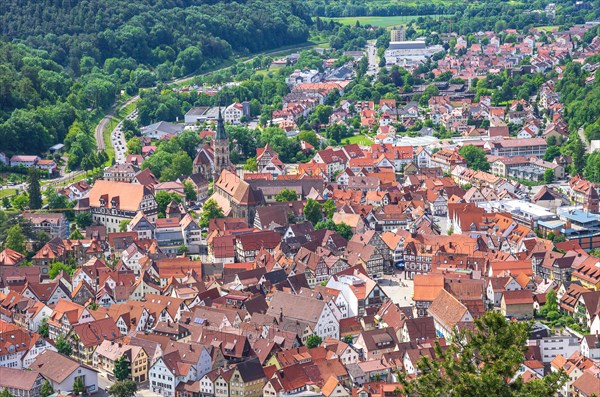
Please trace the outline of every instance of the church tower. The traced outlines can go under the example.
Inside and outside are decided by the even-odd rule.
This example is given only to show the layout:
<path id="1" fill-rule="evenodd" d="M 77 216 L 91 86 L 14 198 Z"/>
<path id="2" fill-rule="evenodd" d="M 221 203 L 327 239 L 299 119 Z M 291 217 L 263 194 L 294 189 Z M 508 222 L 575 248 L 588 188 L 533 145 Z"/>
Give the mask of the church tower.
<path id="1" fill-rule="evenodd" d="M 214 144 L 214 171 L 213 180 L 217 181 L 223 169 L 230 169 L 231 165 L 230 161 L 229 142 L 227 135 L 225 131 L 224 124 L 220 107 L 219 109 L 216 133 Z"/>

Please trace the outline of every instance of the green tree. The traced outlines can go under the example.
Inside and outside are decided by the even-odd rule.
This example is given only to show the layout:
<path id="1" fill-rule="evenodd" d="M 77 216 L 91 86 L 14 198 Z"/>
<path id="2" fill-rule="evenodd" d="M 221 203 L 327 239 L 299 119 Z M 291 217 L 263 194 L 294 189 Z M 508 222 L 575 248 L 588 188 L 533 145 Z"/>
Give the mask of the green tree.
<path id="1" fill-rule="evenodd" d="M 307 338 L 306 346 L 309 348 L 314 348 L 319 346 L 322 342 L 322 338 L 319 336 L 315 334 L 313 334 Z"/>
<path id="2" fill-rule="evenodd" d="M 28 179 L 29 187 L 28 191 L 29 201 L 29 209 L 40 209 L 42 206 L 42 197 L 40 188 L 39 171 L 32 167 L 29 171 Z"/>
<path id="3" fill-rule="evenodd" d="M 130 220 L 121 220 L 119 224 L 119 231 L 122 232 L 126 232 L 127 230 L 127 228 L 130 222 Z"/>
<path id="4" fill-rule="evenodd" d="M 350 240 L 351 239 L 353 235 L 352 228 L 348 225 L 342 222 L 342 223 L 337 224 L 335 227 L 336 232 L 346 239 L 346 240 Z"/>
<path id="5" fill-rule="evenodd" d="M 546 184 L 549 184 L 553 182 L 555 175 L 554 176 L 554 171 L 551 169 L 546 169 L 543 176 L 543 179 Z"/>
<path id="6" fill-rule="evenodd" d="M 120 381 L 116 382 L 108 388 L 108 394 L 114 397 L 134 397 L 137 390 L 137 386 L 136 382 L 129 380 Z"/>
<path id="7" fill-rule="evenodd" d="M 59 336 L 55 341 L 55 346 L 58 352 L 66 356 L 70 356 L 72 353 L 72 347 L 69 343 L 63 336 Z M 75 383 L 74 386 L 72 387 L 75 387 Z"/>
<path id="8" fill-rule="evenodd" d="M 348 240 L 352 238 L 353 233 L 351 227 L 343 222 L 336 224 L 331 220 L 323 221 L 317 222 L 314 226 L 315 230 L 319 230 L 326 229 L 331 230 L 336 232 L 346 239 Z"/>
<path id="9" fill-rule="evenodd" d="M 15 397 L 15 396 L 7 390 L 6 388 L 1 391 L 0 392 L 0 397 Z"/>
<path id="10" fill-rule="evenodd" d="M 25 246 L 26 240 L 21 227 L 18 223 L 9 228 L 6 236 L 6 240 L 4 246 L 20 253 L 25 254 L 26 250 Z"/>
<path id="11" fill-rule="evenodd" d="M 74 240 L 82 240 L 85 238 L 79 229 L 75 229 L 70 233 L 69 238 L 69 239 Z"/>
<path id="12" fill-rule="evenodd" d="M 64 271 L 67 274 L 72 275 L 75 269 L 71 266 L 62 262 L 54 262 L 50 265 L 49 272 L 49 276 L 52 280 L 53 279 L 58 275 L 60 271 Z"/>
<path id="13" fill-rule="evenodd" d="M 336 206 L 332 199 L 327 199 L 322 205 L 322 210 L 324 215 L 327 219 L 331 220 L 336 210 Z"/>
<path id="14" fill-rule="evenodd" d="M 195 201 L 197 198 L 197 194 L 193 184 L 192 183 L 188 181 L 183 181 L 184 187 L 184 191 L 186 198 L 186 200 L 191 201 Z"/>
<path id="15" fill-rule="evenodd" d="M 313 113 L 313 118 L 321 124 L 328 124 L 329 122 L 329 118 L 333 112 L 333 108 L 331 106 L 325 105 L 317 105 Z"/>
<path id="16" fill-rule="evenodd" d="M 123 381 L 127 379 L 130 375 L 130 363 L 124 355 L 114 361 L 114 371 L 113 371 L 115 378 L 119 381 Z"/>
<path id="17" fill-rule="evenodd" d="M 57 192 L 53 187 L 49 186 L 44 193 L 47 199 L 48 205 L 50 209 L 61 209 L 70 208 L 71 206 L 67 197 Z"/>
<path id="18" fill-rule="evenodd" d="M 47 379 L 42 386 L 40 390 L 40 393 L 41 397 L 47 397 L 53 394 L 54 394 L 54 390 L 51 384 Z"/>
<path id="19" fill-rule="evenodd" d="M 93 219 L 91 212 L 79 212 L 75 217 L 75 221 L 78 228 L 83 230 L 88 226 L 92 225 Z"/>
<path id="20" fill-rule="evenodd" d="M 459 153 L 466 161 L 469 168 L 476 170 L 488 171 L 490 168 L 489 162 L 487 160 L 485 151 L 481 148 L 477 147 L 473 145 L 465 145 L 459 149 Z"/>
<path id="21" fill-rule="evenodd" d="M 544 155 L 544 160 L 549 162 L 553 161 L 556 157 L 560 156 L 560 148 L 557 146 L 548 146 L 548 147 Z"/>
<path id="22" fill-rule="evenodd" d="M 587 156 L 586 164 L 584 170 L 584 176 L 590 181 L 596 183 L 600 183 L 600 154 L 599 150 L 594 152 Z"/>
<path id="23" fill-rule="evenodd" d="M 319 143 L 318 138 L 315 132 L 313 131 L 308 131 L 307 130 L 300 132 L 297 137 L 300 141 L 304 141 L 308 143 L 314 147 L 317 147 Z"/>
<path id="24" fill-rule="evenodd" d="M 177 178 L 181 176 L 188 176 L 192 174 L 193 170 L 193 162 L 186 152 L 180 151 L 173 157 L 170 163 L 170 166 L 163 170 L 160 175 L 161 175 L 160 180 L 165 181 L 175 180 Z"/>
<path id="25" fill-rule="evenodd" d="M 176 203 L 181 203 L 182 199 L 177 193 L 171 192 L 172 193 L 161 191 L 155 194 L 155 200 L 157 201 L 158 209 L 158 214 L 164 217 L 167 206 L 173 201 L 178 202 Z"/>
<path id="26" fill-rule="evenodd" d="M 223 218 L 224 214 L 222 209 L 214 199 L 209 199 L 203 205 L 201 214 L 199 220 L 199 226 L 204 227 L 208 227 L 210 220 L 218 218 Z"/>
<path id="27" fill-rule="evenodd" d="M 47 338 L 49 337 L 49 327 L 47 319 L 47 317 L 44 317 L 40 323 L 40 324 L 37 331 L 42 337 Z"/>
<path id="28" fill-rule="evenodd" d="M 278 202 L 282 202 L 297 201 L 298 197 L 297 193 L 293 190 L 289 189 L 282 189 L 275 197 L 276 201 Z"/>
<path id="29" fill-rule="evenodd" d="M 257 162 L 256 158 L 255 157 L 251 157 L 247 159 L 245 164 L 244 165 L 243 169 L 247 171 L 254 172 L 258 171 Z"/>
<path id="30" fill-rule="evenodd" d="M 141 154 L 142 152 L 142 146 L 141 141 L 139 138 L 135 137 L 128 140 L 126 145 L 128 154 Z"/>
<path id="31" fill-rule="evenodd" d="M 570 173 L 573 175 L 579 174 L 583 171 L 585 164 L 585 148 L 579 136 L 576 132 L 572 132 L 569 137 L 567 144 L 563 146 L 564 153 L 571 156 L 572 160 Z"/>
<path id="32" fill-rule="evenodd" d="M 404 394 L 414 396 L 458 396 L 463 397 L 488 395 L 507 396 L 553 396 L 566 380 L 564 373 L 560 372 L 552 373 L 543 378 L 526 382 L 520 377 L 514 378 L 525 357 L 530 324 L 526 322 L 510 322 L 501 313 L 490 311 L 474 321 L 474 328 L 453 335 L 452 344 L 444 349 L 436 342 L 434 359 L 425 356 L 416 364 L 420 375 L 413 380 L 402 379 Z"/>
<path id="33" fill-rule="evenodd" d="M 28 194 L 19 194 L 21 195 L 16 195 L 12 197 L 11 202 L 12 207 L 13 207 L 21 211 L 22 211 L 27 207 L 29 203 L 29 199 L 27 195 Z"/>
<path id="34" fill-rule="evenodd" d="M 321 209 L 321 205 L 315 200 L 309 198 L 306 203 L 304 209 L 304 217 L 309 221 L 313 223 L 313 225 L 321 221 L 323 217 L 323 214 Z"/>

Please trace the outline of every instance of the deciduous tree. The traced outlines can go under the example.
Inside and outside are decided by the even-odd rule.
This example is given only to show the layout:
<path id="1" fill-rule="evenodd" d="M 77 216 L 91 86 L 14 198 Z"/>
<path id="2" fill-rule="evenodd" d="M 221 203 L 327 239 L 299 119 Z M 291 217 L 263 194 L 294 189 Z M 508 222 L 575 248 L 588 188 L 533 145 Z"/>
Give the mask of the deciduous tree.
<path id="1" fill-rule="evenodd" d="M 459 153 L 466 161 L 469 168 L 476 170 L 488 171 L 490 167 L 489 163 L 487 160 L 485 152 L 482 148 L 477 147 L 473 145 L 465 145 L 459 149 Z"/>
<path id="2" fill-rule="evenodd" d="M 297 193 L 293 190 L 289 189 L 282 189 L 275 197 L 276 201 L 278 202 L 282 202 L 297 201 L 298 197 Z"/>
<path id="3" fill-rule="evenodd" d="M 108 388 L 108 394 L 114 397 L 134 397 L 137 390 L 137 385 L 135 382 L 128 380 L 116 382 Z"/>
<path id="4" fill-rule="evenodd" d="M 209 199 L 204 203 L 200 217 L 198 222 L 201 227 L 208 227 L 210 220 L 218 218 L 223 218 L 224 214 L 222 209 L 214 199 Z"/>

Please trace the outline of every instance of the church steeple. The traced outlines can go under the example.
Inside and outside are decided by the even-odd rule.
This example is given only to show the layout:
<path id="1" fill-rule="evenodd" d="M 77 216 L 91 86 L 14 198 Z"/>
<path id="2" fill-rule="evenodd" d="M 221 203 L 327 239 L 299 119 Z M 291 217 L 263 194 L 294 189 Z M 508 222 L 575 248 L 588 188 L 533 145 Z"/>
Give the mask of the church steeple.
<path id="1" fill-rule="evenodd" d="M 220 140 L 224 140 L 228 138 L 226 133 L 225 131 L 223 119 L 221 111 L 221 107 L 219 107 L 218 117 L 217 119 L 216 138 L 214 139 Z"/>
<path id="2" fill-rule="evenodd" d="M 216 134 L 214 142 L 214 149 L 213 180 L 217 181 L 224 169 L 229 169 L 231 168 L 228 137 L 225 130 L 224 123 L 220 106 L 219 109 L 217 121 Z"/>

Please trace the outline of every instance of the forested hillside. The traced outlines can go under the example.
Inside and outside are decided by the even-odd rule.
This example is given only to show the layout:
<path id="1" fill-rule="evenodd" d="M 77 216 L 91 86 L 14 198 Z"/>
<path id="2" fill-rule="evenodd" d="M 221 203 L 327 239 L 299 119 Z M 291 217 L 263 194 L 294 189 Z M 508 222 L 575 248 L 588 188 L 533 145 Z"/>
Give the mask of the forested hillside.
<path id="1" fill-rule="evenodd" d="M 53 144 L 64 141 L 70 154 L 69 167 L 78 167 L 90 154 L 94 128 L 98 116 L 113 104 L 117 94 L 122 89 L 133 96 L 139 87 L 149 87 L 158 82 L 210 69 L 231 58 L 233 54 L 247 54 L 307 41 L 311 21 L 303 6 L 292 0 L 252 0 L 236 2 L 201 0 L 82 0 L 3 0 L 0 15 L 0 56 L 0 150 L 10 155 L 16 153 L 39 154 Z M 95 165 L 98 160 L 92 158 L 84 163 Z M 83 142 L 71 148 L 77 137 Z"/>
<path id="2" fill-rule="evenodd" d="M 582 23 L 584 19 L 589 20 L 597 19 L 600 15 L 600 2 L 596 0 L 590 1 L 589 7 L 578 7 L 575 1 L 567 0 L 557 0 L 549 1 L 539 0 L 531 1 L 519 0 L 513 1 L 497 0 L 465 1 L 452 0 L 423 2 L 418 1 L 372 0 L 307 0 L 306 5 L 311 15 L 325 17 L 382 16 L 444 15 L 453 19 L 457 31 L 474 31 L 461 25 L 465 24 L 471 26 L 479 26 L 479 29 L 493 29 L 495 22 L 500 21 L 508 27 L 514 28 L 528 25 L 532 22 L 545 18 L 545 13 L 531 12 L 531 10 L 543 10 L 546 5 L 550 3 L 557 4 L 556 18 L 552 24 Z M 448 31 L 441 27 L 440 31 Z"/>
<path id="3" fill-rule="evenodd" d="M 134 67 L 138 64 L 163 65 L 163 70 L 175 66 L 173 75 L 186 74 L 212 59 L 226 57 L 233 51 L 252 52 L 305 41 L 308 36 L 307 24 L 310 20 L 303 7 L 298 6 L 296 2 L 283 0 L 252 0 L 236 2 L 197 0 L 166 0 L 162 1 L 146 0 L 63 0 L 2 0 L 3 11 L 0 15 L 0 35 L 22 39 L 34 47 L 48 50 L 52 59 L 64 62 L 77 73 L 81 69 L 80 61 L 85 56 L 90 56 L 100 68 L 108 58 L 131 58 L 134 62 L 119 63 L 112 60 L 107 67 Z"/>

